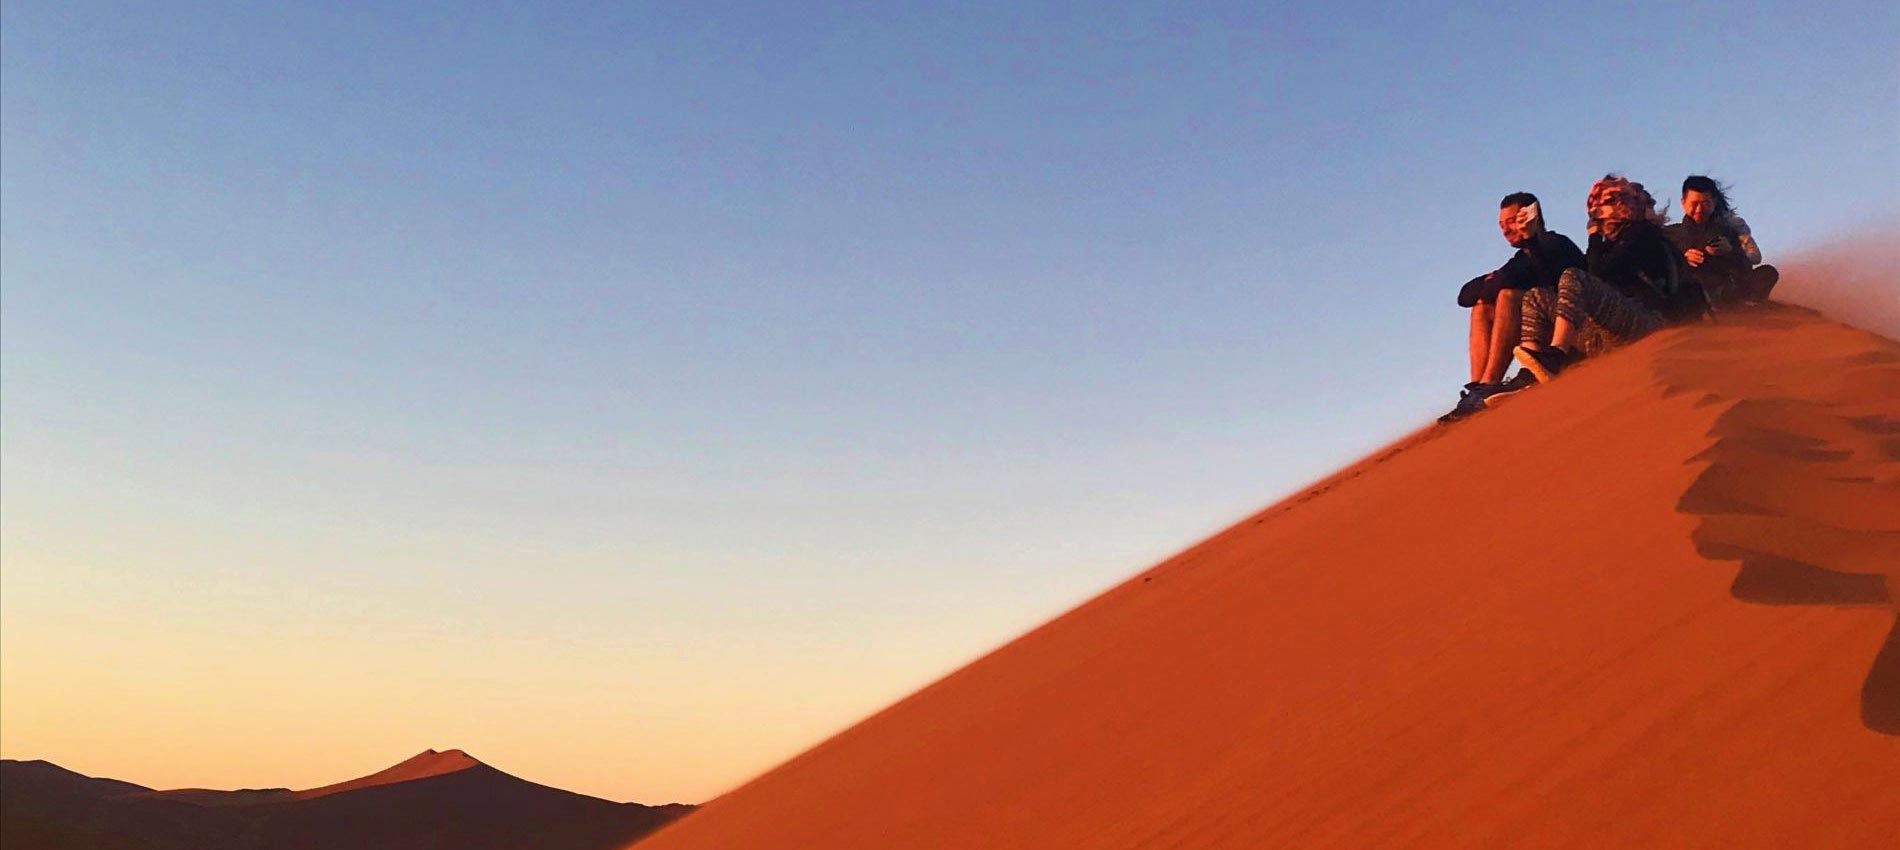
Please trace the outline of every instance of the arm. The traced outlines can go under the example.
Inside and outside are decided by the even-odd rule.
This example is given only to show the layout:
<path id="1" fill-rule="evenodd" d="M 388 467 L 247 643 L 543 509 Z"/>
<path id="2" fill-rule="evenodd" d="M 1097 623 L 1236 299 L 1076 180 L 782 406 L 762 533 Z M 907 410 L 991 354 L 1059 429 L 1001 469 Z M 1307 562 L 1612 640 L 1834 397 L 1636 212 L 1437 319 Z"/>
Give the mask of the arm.
<path id="1" fill-rule="evenodd" d="M 1675 289 L 1674 285 L 1679 278 L 1686 256 L 1677 252 L 1673 244 L 1659 233 L 1650 250 L 1649 265 L 1650 271 L 1645 274 L 1655 274 L 1655 283 L 1665 295 L 1672 295 Z"/>
<path id="2" fill-rule="evenodd" d="M 1626 241 L 1622 246 L 1631 276 L 1642 280 L 1653 294 L 1647 300 L 1653 308 L 1662 306 L 1674 297 L 1679 276 L 1678 265 L 1684 259 L 1677 254 L 1672 243 L 1657 229 L 1647 234 L 1640 234 Z"/>
<path id="3" fill-rule="evenodd" d="M 1691 267 L 1699 267 L 1708 257 L 1703 246 L 1689 244 L 1690 235 L 1684 223 L 1676 223 L 1664 227 L 1663 232 L 1672 250 Z"/>
<path id="4" fill-rule="evenodd" d="M 1728 216 L 1727 223 L 1737 232 L 1739 245 L 1750 266 L 1760 265 L 1762 261 L 1762 256 L 1758 245 L 1745 221 L 1739 216 L 1732 213 Z"/>

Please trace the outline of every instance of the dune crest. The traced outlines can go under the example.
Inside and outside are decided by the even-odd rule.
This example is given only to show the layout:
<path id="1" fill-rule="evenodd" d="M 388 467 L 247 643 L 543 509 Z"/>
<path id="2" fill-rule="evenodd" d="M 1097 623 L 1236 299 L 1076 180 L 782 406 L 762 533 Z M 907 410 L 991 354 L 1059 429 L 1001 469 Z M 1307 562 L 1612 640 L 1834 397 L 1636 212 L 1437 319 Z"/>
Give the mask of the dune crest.
<path id="1" fill-rule="evenodd" d="M 298 799 L 311 799 L 341 792 L 443 775 L 481 766 L 482 763 L 458 749 L 443 751 L 429 749 L 395 765 L 370 775 L 317 788 L 294 792 Z"/>
<path id="2" fill-rule="evenodd" d="M 641 850 L 759 846 L 849 848 L 1886 846 L 1900 830 L 1894 587 L 1900 531 L 1900 345 L 1795 308 L 1776 307 L 1659 333 L 1462 424 L 1424 430 L 1180 553 L 742 786 L 641 843 Z"/>

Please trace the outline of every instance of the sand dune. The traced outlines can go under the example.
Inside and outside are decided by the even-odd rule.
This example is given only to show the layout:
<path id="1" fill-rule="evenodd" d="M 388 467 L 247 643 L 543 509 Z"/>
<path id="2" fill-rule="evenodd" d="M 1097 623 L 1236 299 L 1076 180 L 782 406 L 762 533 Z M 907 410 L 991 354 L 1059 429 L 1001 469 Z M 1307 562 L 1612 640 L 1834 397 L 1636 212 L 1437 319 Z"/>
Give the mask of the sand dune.
<path id="1" fill-rule="evenodd" d="M 1891 593 L 1900 564 L 1900 344 L 1790 308 L 1773 308 L 1661 333 L 1462 424 L 1422 431 L 1150 569 L 745 785 L 640 843 L 641 850 L 749 847 L 898 848 L 1893 847 L 1900 829 L 1900 660 Z"/>
<path id="2" fill-rule="evenodd" d="M 294 792 L 295 798 L 310 799 L 347 791 L 444 775 L 481 766 L 480 762 L 458 749 L 444 751 L 428 750 L 388 768 L 370 775 L 347 781 L 317 788 Z"/>

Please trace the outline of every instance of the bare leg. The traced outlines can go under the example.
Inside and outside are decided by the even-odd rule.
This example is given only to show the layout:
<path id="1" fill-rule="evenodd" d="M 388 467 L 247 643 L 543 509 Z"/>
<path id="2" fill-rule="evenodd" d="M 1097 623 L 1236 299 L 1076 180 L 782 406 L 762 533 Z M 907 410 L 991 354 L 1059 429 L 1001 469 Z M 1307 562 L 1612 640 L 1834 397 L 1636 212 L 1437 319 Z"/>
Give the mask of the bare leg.
<path id="1" fill-rule="evenodd" d="M 1475 382 L 1483 381 L 1491 348 L 1490 339 L 1493 326 L 1493 309 L 1491 303 L 1479 302 L 1472 307 L 1468 343 L 1470 366 L 1470 381 Z"/>
<path id="2" fill-rule="evenodd" d="M 1572 349 L 1572 339 L 1575 333 L 1575 327 L 1569 319 L 1560 315 L 1555 319 L 1551 346 L 1568 350 Z"/>
<path id="3" fill-rule="evenodd" d="M 1519 338 L 1522 315 L 1522 290 L 1505 289 L 1498 292 L 1493 322 L 1488 334 L 1485 363 L 1482 375 L 1474 379 L 1487 383 L 1495 383 L 1501 381 L 1512 360 L 1512 350 Z"/>

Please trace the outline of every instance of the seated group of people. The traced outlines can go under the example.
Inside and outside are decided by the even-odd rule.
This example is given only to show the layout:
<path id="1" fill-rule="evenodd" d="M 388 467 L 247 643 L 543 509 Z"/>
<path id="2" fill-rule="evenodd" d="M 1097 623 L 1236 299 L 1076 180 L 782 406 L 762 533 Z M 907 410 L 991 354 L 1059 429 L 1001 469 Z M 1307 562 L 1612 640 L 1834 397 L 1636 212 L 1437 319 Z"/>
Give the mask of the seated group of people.
<path id="1" fill-rule="evenodd" d="M 1774 267 L 1761 265 L 1761 253 L 1746 223 L 1732 210 L 1723 186 L 1705 175 L 1690 176 L 1682 185 L 1683 222 L 1672 224 L 1643 185 L 1612 173 L 1594 183 L 1588 196 L 1588 249 L 1582 252 L 1568 237 L 1546 229 L 1537 198 L 1526 191 L 1505 196 L 1500 204 L 1499 225 L 1504 237 L 1517 251 L 1500 269 L 1467 282 L 1459 294 L 1458 305 L 1470 309 L 1470 377 L 1455 408 L 1441 422 L 1466 417 L 1513 393 L 1551 379 L 1580 358 L 1642 337 L 1667 324 L 1698 319 L 1719 306 L 1763 301 L 1779 277 Z M 1513 360 L 1522 368 L 1508 381 L 1504 377 Z"/>

